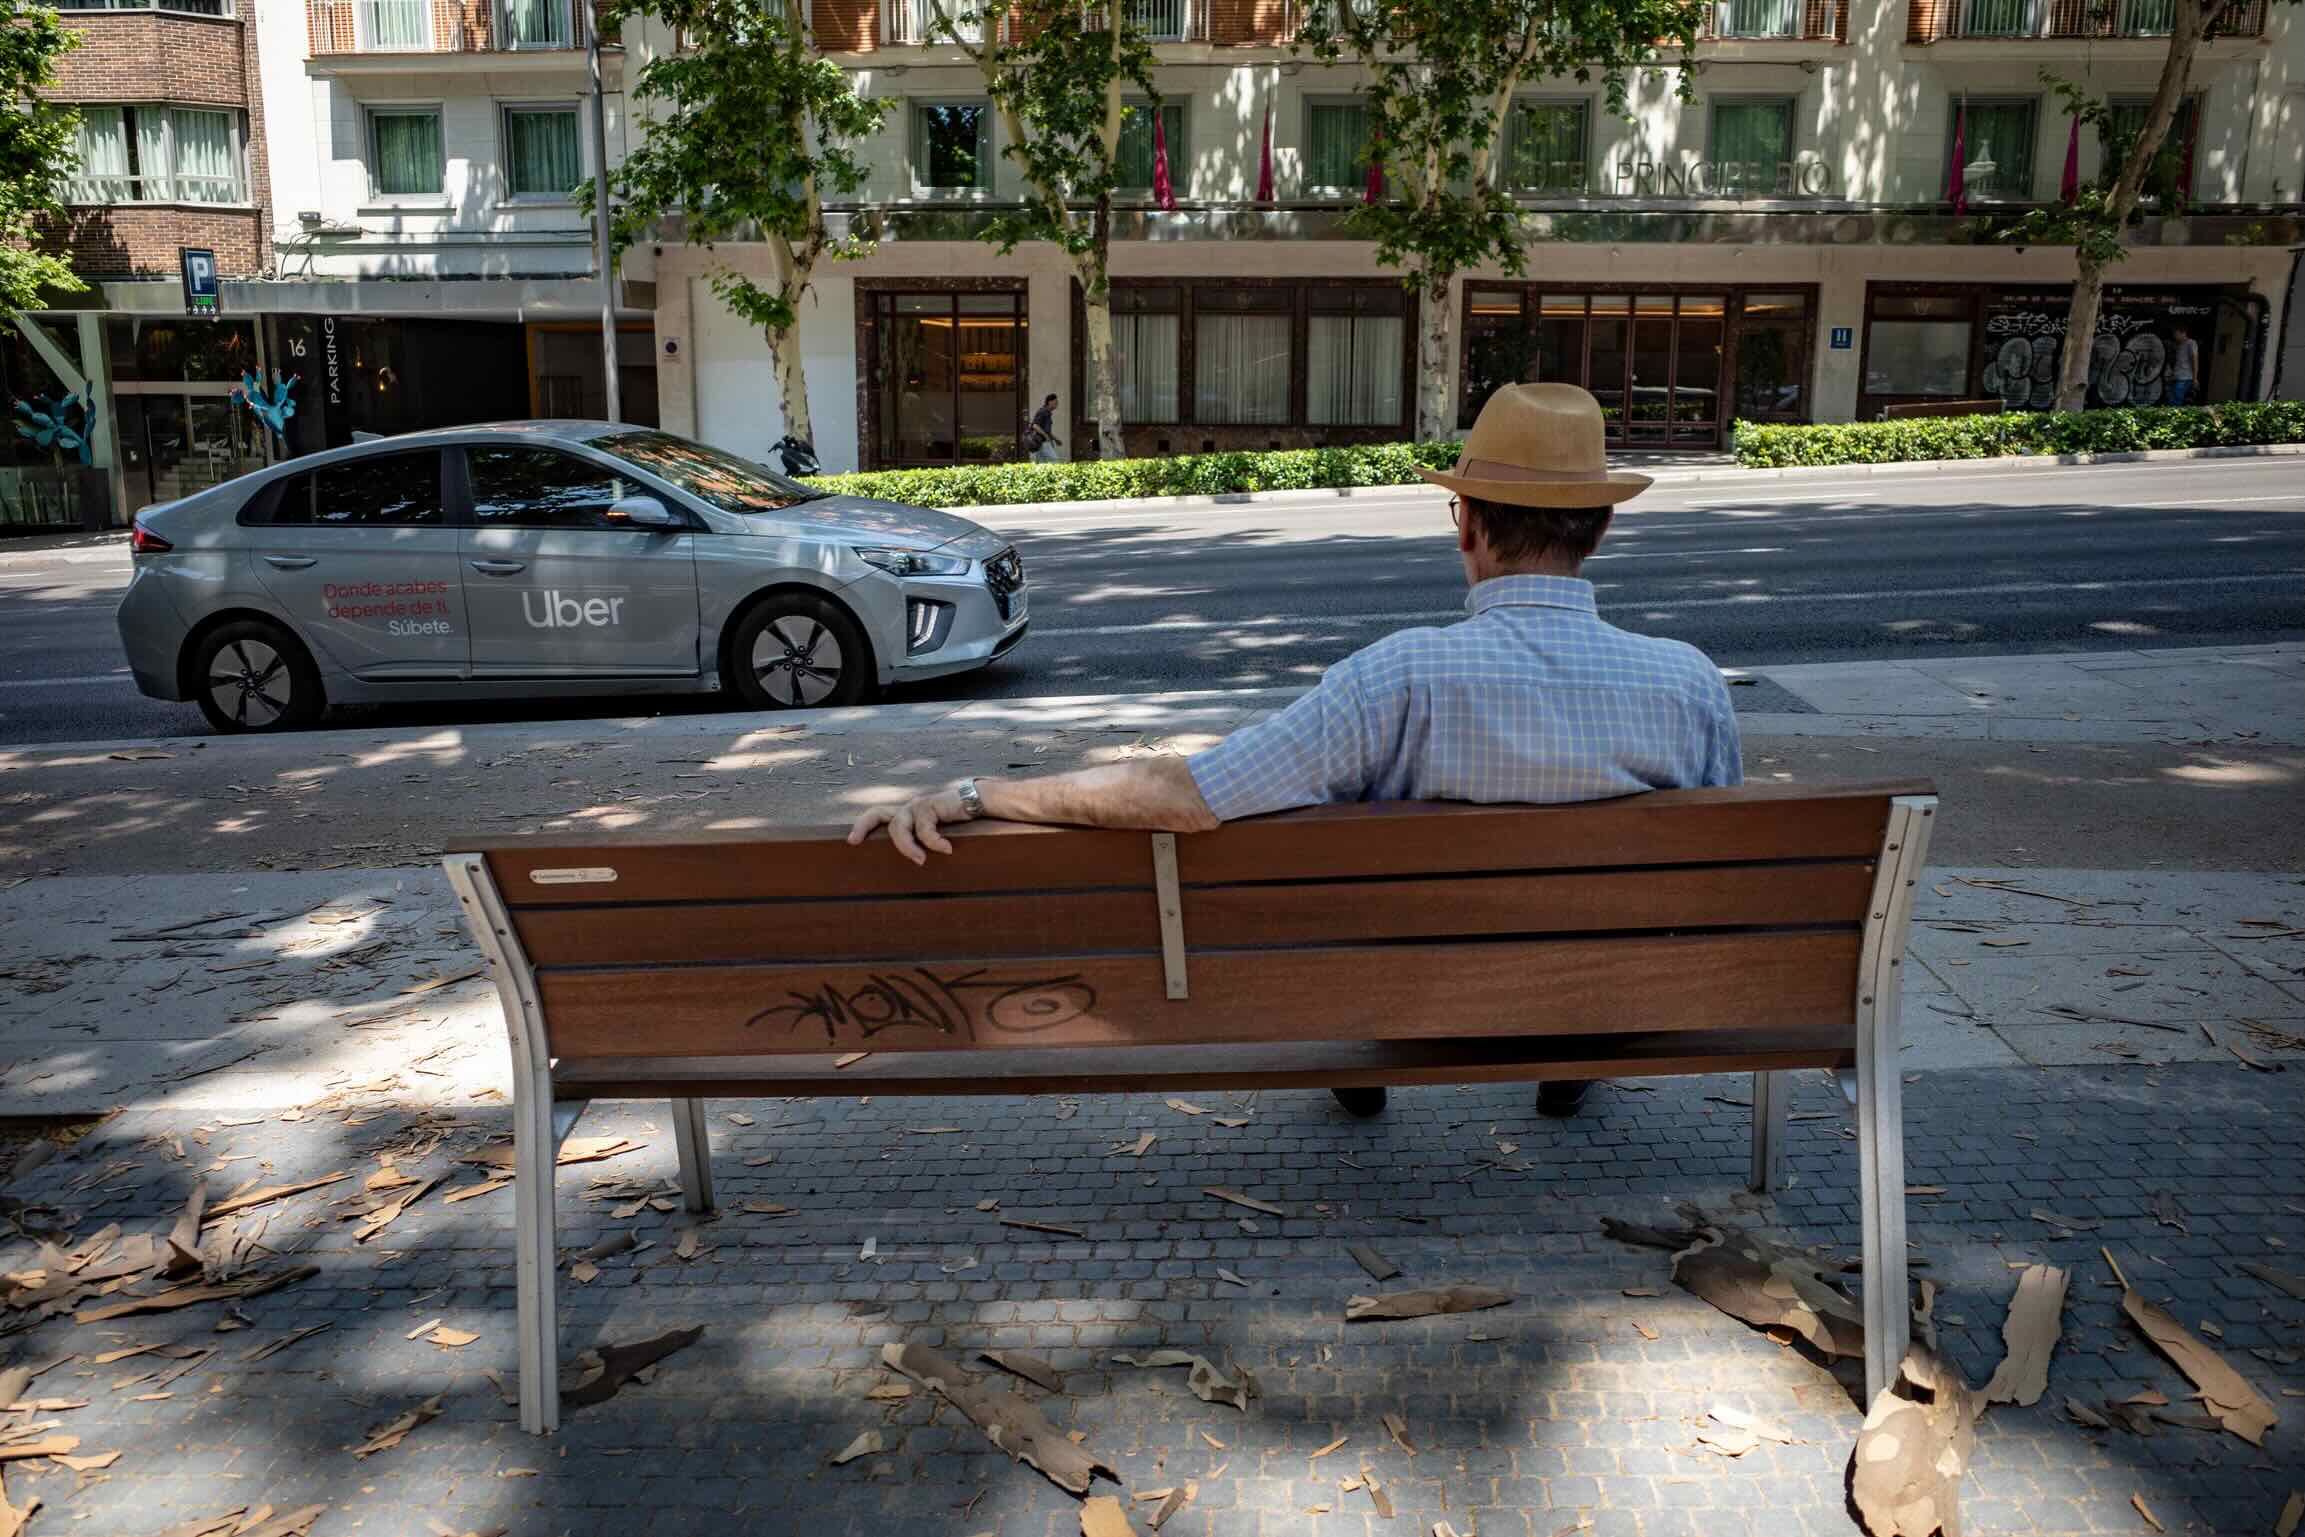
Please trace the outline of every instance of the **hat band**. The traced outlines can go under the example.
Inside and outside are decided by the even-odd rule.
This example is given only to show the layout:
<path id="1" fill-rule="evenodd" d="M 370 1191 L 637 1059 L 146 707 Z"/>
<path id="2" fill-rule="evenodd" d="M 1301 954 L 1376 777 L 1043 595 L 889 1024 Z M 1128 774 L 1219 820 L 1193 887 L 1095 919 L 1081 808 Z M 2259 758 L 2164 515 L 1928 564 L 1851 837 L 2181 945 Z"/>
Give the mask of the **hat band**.
<path id="1" fill-rule="evenodd" d="M 1454 473 L 1461 478 L 1521 482 L 1607 481 L 1610 472 L 1604 467 L 1593 469 L 1535 468 L 1484 459 L 1460 457 Z"/>

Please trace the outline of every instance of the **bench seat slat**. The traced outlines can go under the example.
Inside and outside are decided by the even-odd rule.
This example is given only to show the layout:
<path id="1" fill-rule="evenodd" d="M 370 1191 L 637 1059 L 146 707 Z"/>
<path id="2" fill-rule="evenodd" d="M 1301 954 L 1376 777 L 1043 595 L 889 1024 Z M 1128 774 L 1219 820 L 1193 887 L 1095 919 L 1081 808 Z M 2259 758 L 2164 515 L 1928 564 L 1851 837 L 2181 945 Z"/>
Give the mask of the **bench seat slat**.
<path id="1" fill-rule="evenodd" d="M 858 1050 L 931 1052 L 999 1046 L 1126 1045 L 1800 1026 L 1851 1022 L 1861 935 L 1856 930 L 1801 930 L 1660 937 L 1474 941 L 1452 944 L 1346 945 L 1192 953 L 1190 999 L 1167 1000 L 1158 955 L 1074 957 L 1056 961 L 957 960 L 918 967 L 837 962 L 803 966 L 707 966 L 540 971 L 538 980 L 552 1054 L 565 1060 L 630 1055 L 637 1045 L 684 1056 Z"/>
<path id="2" fill-rule="evenodd" d="M 1529 934 L 1856 923 L 1871 890 L 1871 860 L 1810 864 L 1701 867 L 1683 870 L 1477 875 L 1428 880 L 1189 886 L 1182 892 L 1186 942 L 1244 946 Z M 782 959 L 923 961 L 962 958 L 994 951 L 1012 956 L 1149 951 L 1159 947 L 1155 893 L 1149 884 L 1134 890 L 1080 891 L 1057 896 L 1000 895 L 526 909 L 515 916 L 522 945 L 535 966 L 645 964 L 671 955 L 697 963 L 776 962 Z"/>
<path id="3" fill-rule="evenodd" d="M 962 1062 L 914 1053 L 879 1053 L 839 1070 L 832 1054 L 726 1058 L 609 1058 L 567 1065 L 555 1075 L 564 1091 L 610 1097 L 740 1097 L 859 1093 L 894 1095 L 1089 1093 L 1473 1083 L 1847 1067 L 1854 1058 L 1845 1029 L 1758 1032 L 1727 1039 L 1705 1031 L 1375 1042 L 1309 1042 L 1291 1046 L 1241 1045 L 1126 1047 L 1093 1052 L 999 1049 L 973 1052 Z"/>

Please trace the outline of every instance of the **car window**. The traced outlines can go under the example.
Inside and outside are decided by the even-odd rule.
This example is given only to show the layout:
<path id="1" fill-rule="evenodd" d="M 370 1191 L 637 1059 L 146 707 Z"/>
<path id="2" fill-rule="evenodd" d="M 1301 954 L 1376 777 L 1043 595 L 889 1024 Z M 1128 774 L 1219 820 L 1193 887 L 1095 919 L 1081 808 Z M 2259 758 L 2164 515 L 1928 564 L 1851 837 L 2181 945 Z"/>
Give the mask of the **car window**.
<path id="1" fill-rule="evenodd" d="M 446 522 L 441 479 L 441 457 L 435 450 L 363 457 L 284 479 L 262 510 L 267 513 L 260 521 L 276 525 L 341 527 L 354 526 L 385 527 L 438 526 Z"/>
<path id="2" fill-rule="evenodd" d="M 478 446 L 466 449 L 472 486 L 474 519 L 477 526 L 555 529 L 630 529 L 628 522 L 608 516 L 611 505 L 620 498 L 638 493 L 638 485 L 606 467 L 551 448 Z"/>
<path id="3" fill-rule="evenodd" d="M 657 431 L 628 431 L 592 439 L 590 445 L 625 460 L 721 510 L 736 514 L 780 511 L 823 494 L 735 455 L 673 434 Z"/>

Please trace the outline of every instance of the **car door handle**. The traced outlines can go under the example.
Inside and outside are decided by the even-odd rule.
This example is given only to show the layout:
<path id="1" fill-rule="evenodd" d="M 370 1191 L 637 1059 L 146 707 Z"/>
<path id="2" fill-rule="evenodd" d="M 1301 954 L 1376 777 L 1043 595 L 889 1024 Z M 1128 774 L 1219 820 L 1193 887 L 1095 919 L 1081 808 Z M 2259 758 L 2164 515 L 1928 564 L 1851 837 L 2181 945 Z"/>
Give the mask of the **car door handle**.
<path id="1" fill-rule="evenodd" d="M 479 559 L 468 562 L 473 569 L 487 575 L 511 575 L 525 570 L 527 564 L 522 561 L 503 559 Z"/>
<path id="2" fill-rule="evenodd" d="M 278 569 L 293 570 L 308 568 L 316 564 L 316 557 L 306 556 L 267 555 L 262 558 L 270 565 Z"/>

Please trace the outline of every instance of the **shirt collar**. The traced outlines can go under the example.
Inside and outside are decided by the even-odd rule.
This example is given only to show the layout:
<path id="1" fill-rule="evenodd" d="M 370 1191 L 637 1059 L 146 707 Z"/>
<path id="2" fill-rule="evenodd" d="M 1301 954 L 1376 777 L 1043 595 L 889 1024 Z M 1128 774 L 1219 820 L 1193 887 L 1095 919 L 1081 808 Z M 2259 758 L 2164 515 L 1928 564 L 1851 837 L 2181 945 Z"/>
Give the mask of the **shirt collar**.
<path id="1" fill-rule="evenodd" d="M 1470 588 L 1466 602 L 1467 611 L 1477 616 L 1499 606 L 1564 608 L 1588 614 L 1598 614 L 1592 582 L 1579 578 L 1525 574 L 1501 576 L 1483 581 Z"/>

